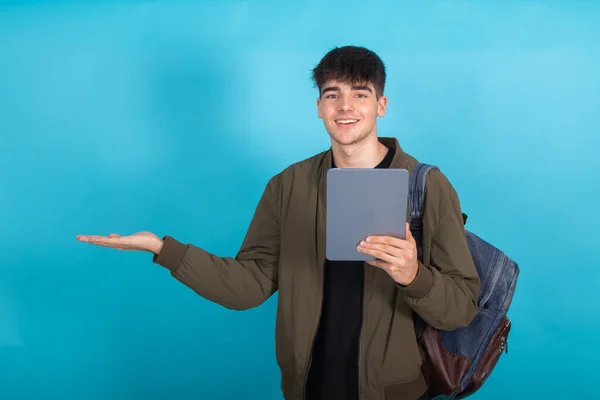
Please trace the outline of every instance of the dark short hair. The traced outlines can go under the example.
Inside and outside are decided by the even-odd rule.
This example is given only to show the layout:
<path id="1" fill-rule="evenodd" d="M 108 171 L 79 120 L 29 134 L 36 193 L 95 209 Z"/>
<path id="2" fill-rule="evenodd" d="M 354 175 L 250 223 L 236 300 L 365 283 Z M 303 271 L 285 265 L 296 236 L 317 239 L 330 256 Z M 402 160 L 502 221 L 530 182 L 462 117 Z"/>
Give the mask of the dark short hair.
<path id="1" fill-rule="evenodd" d="M 357 84 L 364 84 L 371 83 L 375 88 L 377 96 L 383 95 L 385 86 L 386 76 L 385 66 L 380 57 L 372 51 L 364 47 L 350 46 L 337 47 L 328 52 L 319 63 L 312 71 L 312 79 L 319 90 L 320 94 L 324 84 L 329 80 L 335 80 L 347 83 L 352 85 Z"/>

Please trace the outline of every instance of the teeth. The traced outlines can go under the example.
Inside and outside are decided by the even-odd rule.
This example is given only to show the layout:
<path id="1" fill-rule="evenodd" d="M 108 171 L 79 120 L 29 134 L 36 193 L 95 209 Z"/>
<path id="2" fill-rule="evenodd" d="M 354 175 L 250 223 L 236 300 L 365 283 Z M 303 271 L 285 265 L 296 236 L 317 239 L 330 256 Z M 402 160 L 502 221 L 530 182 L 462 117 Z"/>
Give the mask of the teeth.
<path id="1" fill-rule="evenodd" d="M 344 124 L 350 124 L 355 123 L 359 120 L 338 120 L 335 122 L 339 123 Z"/>

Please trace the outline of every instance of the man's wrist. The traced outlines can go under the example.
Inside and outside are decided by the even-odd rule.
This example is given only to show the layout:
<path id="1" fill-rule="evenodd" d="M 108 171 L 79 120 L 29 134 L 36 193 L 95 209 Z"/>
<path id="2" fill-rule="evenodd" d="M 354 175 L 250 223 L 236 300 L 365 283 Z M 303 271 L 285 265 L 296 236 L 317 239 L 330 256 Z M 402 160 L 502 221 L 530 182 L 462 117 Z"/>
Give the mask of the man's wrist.
<path id="1" fill-rule="evenodd" d="M 406 296 L 413 298 L 419 298 L 423 297 L 429 293 L 432 288 L 434 284 L 434 275 L 432 271 L 427 267 L 420 262 L 419 261 L 418 266 L 417 273 L 414 279 L 410 284 L 405 286 L 398 284 L 398 287 L 403 291 Z"/>
<path id="2" fill-rule="evenodd" d="M 412 271 L 411 275 L 406 279 L 401 281 L 396 281 L 396 283 L 403 287 L 404 287 L 408 286 L 412 284 L 416 278 L 418 273 L 419 267 L 418 262 L 416 266 L 416 267 L 413 268 Z"/>
<path id="3" fill-rule="evenodd" d="M 156 255 L 158 255 L 162 249 L 164 242 L 163 240 L 157 237 L 155 241 L 150 248 L 149 251 L 155 254 Z"/>

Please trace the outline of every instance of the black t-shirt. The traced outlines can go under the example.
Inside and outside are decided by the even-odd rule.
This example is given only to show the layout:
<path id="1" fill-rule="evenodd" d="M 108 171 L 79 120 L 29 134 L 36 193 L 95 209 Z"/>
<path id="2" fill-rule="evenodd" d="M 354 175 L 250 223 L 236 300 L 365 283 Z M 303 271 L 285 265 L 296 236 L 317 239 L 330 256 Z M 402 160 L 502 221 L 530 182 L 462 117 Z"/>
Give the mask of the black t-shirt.
<path id="1" fill-rule="evenodd" d="M 321 318 L 313 349 L 313 357 L 307 385 L 307 400 L 358 400 L 358 385 L 359 339 L 362 322 L 363 289 L 364 277 L 364 262 L 340 261 L 326 261 L 324 272 L 324 293 Z M 389 168 L 394 154 L 394 149 L 389 149 L 387 154 L 380 164 L 374 168 Z"/>

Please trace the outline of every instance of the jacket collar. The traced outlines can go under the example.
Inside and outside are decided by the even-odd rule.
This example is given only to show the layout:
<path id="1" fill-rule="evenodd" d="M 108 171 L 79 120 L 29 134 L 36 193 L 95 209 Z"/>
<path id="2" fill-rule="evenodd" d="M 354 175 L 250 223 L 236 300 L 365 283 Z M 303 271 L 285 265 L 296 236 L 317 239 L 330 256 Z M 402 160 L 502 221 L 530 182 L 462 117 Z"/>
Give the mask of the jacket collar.
<path id="1" fill-rule="evenodd" d="M 397 138 L 391 137 L 379 137 L 378 140 L 389 148 L 395 149 L 395 153 L 391 163 L 390 168 L 402 168 L 409 169 L 409 160 L 410 158 L 408 154 L 404 152 Z M 327 170 L 331 168 L 333 155 L 331 147 L 325 152 L 325 154 L 322 161 L 319 180 L 322 185 L 325 179 Z"/>
<path id="2" fill-rule="evenodd" d="M 395 153 L 391 163 L 390 168 L 402 168 L 409 169 L 409 158 L 408 154 L 404 152 L 397 138 L 389 137 L 382 137 L 378 140 L 388 147 L 395 149 Z"/>

